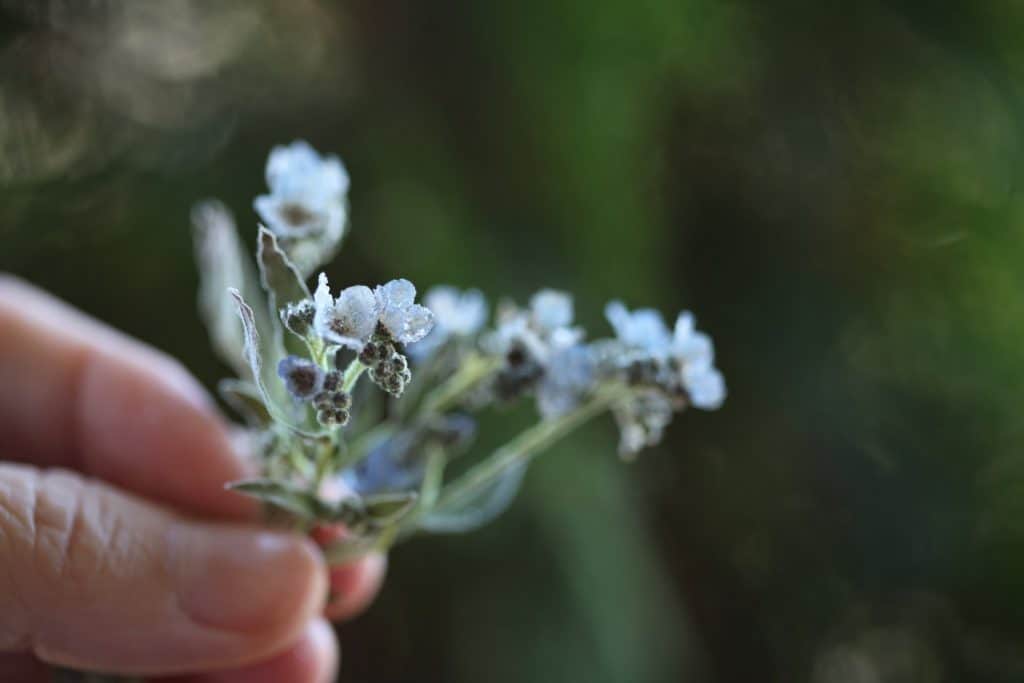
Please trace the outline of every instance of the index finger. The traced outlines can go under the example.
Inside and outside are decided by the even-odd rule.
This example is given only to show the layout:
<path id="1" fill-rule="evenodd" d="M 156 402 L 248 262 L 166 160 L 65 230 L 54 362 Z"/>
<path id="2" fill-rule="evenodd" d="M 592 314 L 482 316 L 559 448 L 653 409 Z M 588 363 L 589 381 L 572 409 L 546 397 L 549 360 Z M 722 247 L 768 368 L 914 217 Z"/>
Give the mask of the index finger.
<path id="1" fill-rule="evenodd" d="M 194 514 L 235 517 L 252 515 L 256 507 L 248 500 L 224 490 L 224 482 L 245 477 L 246 467 L 233 448 L 229 429 L 200 385 L 177 361 L 76 311 L 51 296 L 12 277 L 0 274 L 0 458 L 74 469 Z"/>

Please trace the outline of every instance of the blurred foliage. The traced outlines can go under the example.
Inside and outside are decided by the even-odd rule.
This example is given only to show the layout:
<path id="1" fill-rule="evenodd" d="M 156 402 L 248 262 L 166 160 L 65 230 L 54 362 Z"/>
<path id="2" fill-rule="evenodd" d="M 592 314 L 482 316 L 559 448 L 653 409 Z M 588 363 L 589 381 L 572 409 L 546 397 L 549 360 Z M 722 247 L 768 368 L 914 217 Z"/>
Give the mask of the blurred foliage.
<path id="1" fill-rule="evenodd" d="M 1024 206 L 1020 197 L 1024 5 L 1003 0 L 833 3 L 692 0 L 465 2 L 26 2 L 3 0 L 0 40 L 0 264 L 182 359 L 208 384 L 221 375 L 198 322 L 187 218 L 192 201 L 215 194 L 254 224 L 250 201 L 262 188 L 262 163 L 271 145 L 301 137 L 344 158 L 353 177 L 353 229 L 331 281 L 379 281 L 401 274 L 424 286 L 444 281 L 522 298 L 545 284 L 576 291 L 580 317 L 593 328 L 608 297 L 692 311 L 716 340 L 732 396 L 719 413 L 683 415 L 662 447 L 631 467 L 616 462 L 612 427 L 602 423 L 564 444 L 531 471 L 523 498 L 496 525 L 467 537 L 418 539 L 394 553 L 389 584 L 369 615 L 342 627 L 345 681 L 813 681 L 1024 681 L 1024 432 L 1017 414 L 1024 384 Z M 512 426 L 501 422 L 484 439 L 495 442 Z"/>

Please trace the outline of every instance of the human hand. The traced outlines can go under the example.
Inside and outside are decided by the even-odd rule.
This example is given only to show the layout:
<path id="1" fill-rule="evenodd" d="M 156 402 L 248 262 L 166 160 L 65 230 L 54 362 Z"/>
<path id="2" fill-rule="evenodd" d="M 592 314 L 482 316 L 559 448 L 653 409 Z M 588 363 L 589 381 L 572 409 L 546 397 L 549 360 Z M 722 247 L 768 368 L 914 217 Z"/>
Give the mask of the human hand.
<path id="1" fill-rule="evenodd" d="M 311 683 L 333 680 L 339 654 L 330 626 L 320 615 L 330 586 L 334 598 L 325 613 L 330 619 L 352 616 L 369 603 L 383 578 L 384 559 L 377 555 L 328 574 L 317 549 L 305 538 L 250 526 L 259 513 L 253 502 L 223 489 L 225 483 L 251 474 L 233 446 L 230 431 L 201 387 L 176 361 L 90 319 L 21 281 L 0 275 L 0 680 L 10 682 L 47 680 L 47 664 L 135 675 L 173 675 L 175 681 L 241 683 L 276 681 Z"/>

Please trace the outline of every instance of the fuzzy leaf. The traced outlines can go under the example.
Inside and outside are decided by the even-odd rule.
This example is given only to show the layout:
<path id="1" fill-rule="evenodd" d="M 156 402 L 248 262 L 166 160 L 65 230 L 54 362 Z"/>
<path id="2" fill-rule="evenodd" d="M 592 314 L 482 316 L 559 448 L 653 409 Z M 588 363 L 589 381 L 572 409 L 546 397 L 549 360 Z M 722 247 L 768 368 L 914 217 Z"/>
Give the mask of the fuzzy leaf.
<path id="1" fill-rule="evenodd" d="M 416 492 L 400 492 L 398 493 L 387 493 L 375 494 L 363 497 L 363 502 L 366 514 L 375 525 L 385 526 L 395 523 L 407 514 L 412 511 L 419 496 Z"/>
<path id="2" fill-rule="evenodd" d="M 505 511 L 514 499 L 522 483 L 526 469 L 526 462 L 509 469 L 495 482 L 470 498 L 441 504 L 423 516 L 418 525 L 424 530 L 437 533 L 462 533 L 474 530 L 488 523 Z"/>
<path id="3" fill-rule="evenodd" d="M 249 370 L 243 360 L 244 335 L 238 326 L 234 307 L 225 292 L 232 287 L 251 297 L 258 291 L 253 270 L 239 239 L 232 215 L 220 201 L 208 200 L 195 205 L 191 216 L 194 233 L 194 246 L 200 278 L 199 309 L 208 329 L 214 349 L 222 359 L 233 368 L 240 377 L 247 377 Z"/>
<path id="4" fill-rule="evenodd" d="M 283 482 L 267 479 L 253 479 L 228 483 L 227 488 L 244 494 L 257 499 L 305 519 L 314 519 L 318 518 L 321 506 L 318 500 L 308 492 Z"/>
<path id="5" fill-rule="evenodd" d="M 304 343 L 291 334 L 284 334 L 280 322 L 280 311 L 290 303 L 296 303 L 311 298 L 311 294 L 298 271 L 279 244 L 277 238 L 272 232 L 261 226 L 259 230 L 257 256 L 261 283 L 269 296 L 269 311 L 277 330 L 282 336 L 282 342 L 288 353 L 301 356 L 308 356 L 308 349 Z"/>
<path id="6" fill-rule="evenodd" d="M 261 345 L 261 338 L 256 327 L 254 311 L 244 300 L 237 290 L 230 288 L 229 292 L 236 302 L 239 317 L 241 318 L 245 341 L 244 348 L 244 356 L 250 368 L 256 386 L 269 414 L 278 422 L 299 434 L 310 437 L 320 436 L 319 432 L 310 432 L 299 426 L 296 419 L 290 415 L 291 408 L 286 394 L 283 401 L 280 394 L 284 393 L 284 385 L 276 376 L 274 357 L 265 357 L 267 352 Z"/>
<path id="7" fill-rule="evenodd" d="M 222 379 L 217 386 L 218 392 L 222 399 L 251 427 L 264 427 L 270 424 L 272 420 L 271 416 L 256 386 L 252 383 L 233 379 Z"/>

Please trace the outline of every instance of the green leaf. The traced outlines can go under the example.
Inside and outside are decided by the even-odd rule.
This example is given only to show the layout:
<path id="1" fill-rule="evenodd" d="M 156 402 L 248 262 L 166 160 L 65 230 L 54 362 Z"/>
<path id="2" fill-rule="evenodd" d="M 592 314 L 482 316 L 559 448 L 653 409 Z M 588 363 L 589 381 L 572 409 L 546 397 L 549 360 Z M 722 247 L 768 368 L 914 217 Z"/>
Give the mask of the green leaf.
<path id="1" fill-rule="evenodd" d="M 282 344 L 289 353 L 301 356 L 308 356 L 308 348 L 303 341 L 292 334 L 284 334 L 283 327 L 280 323 L 280 311 L 287 306 L 312 297 L 302 277 L 279 244 L 276 235 L 261 225 L 258 237 L 257 261 L 259 266 L 261 284 L 269 296 L 269 312 L 275 323 L 275 328 L 281 336 Z"/>
<path id="2" fill-rule="evenodd" d="M 218 392 L 222 399 L 251 427 L 264 427 L 272 423 L 272 418 L 256 386 L 252 383 L 235 379 L 222 379 L 217 386 Z"/>
<path id="3" fill-rule="evenodd" d="M 315 496 L 300 488 L 284 482 L 268 479 L 254 479 L 233 482 L 228 484 L 227 488 L 244 494 L 257 499 L 298 516 L 303 519 L 310 520 L 319 518 L 322 506 Z"/>
<path id="4" fill-rule="evenodd" d="M 251 300 L 261 294 L 253 267 L 238 236 L 234 220 L 227 208 L 220 201 L 208 200 L 196 204 L 191 213 L 193 228 L 195 254 L 200 278 L 199 297 L 198 301 L 200 313 L 208 329 L 214 349 L 222 359 L 233 368 L 240 377 L 248 377 L 249 369 L 243 361 L 244 335 L 238 326 L 234 306 L 225 293 L 229 288 L 236 288 Z M 255 317 L 255 325 L 261 330 L 270 330 L 271 323 L 264 314 Z"/>
<path id="5" fill-rule="evenodd" d="M 418 498 L 418 492 L 398 492 L 394 493 L 385 493 L 366 496 L 362 499 L 366 514 L 373 524 L 381 526 L 387 526 L 395 523 L 414 509 Z"/>
<path id="6" fill-rule="evenodd" d="M 474 530 L 490 522 L 507 509 L 520 489 L 526 469 L 525 462 L 508 469 L 494 482 L 465 498 L 445 501 L 442 497 L 442 502 L 424 515 L 419 521 L 420 528 L 435 533 L 462 533 Z"/>

